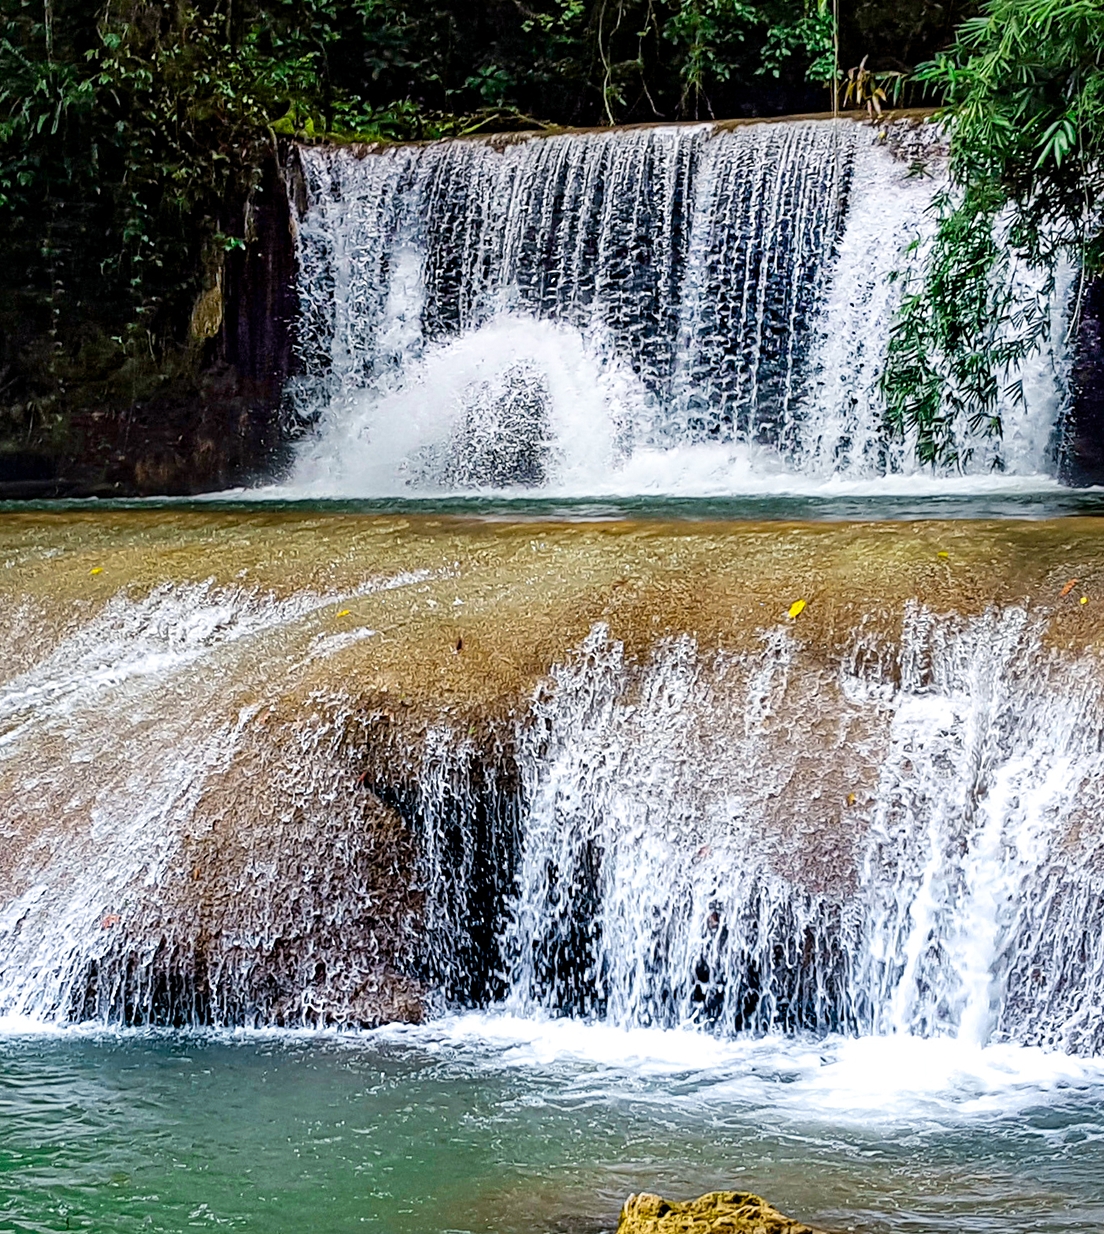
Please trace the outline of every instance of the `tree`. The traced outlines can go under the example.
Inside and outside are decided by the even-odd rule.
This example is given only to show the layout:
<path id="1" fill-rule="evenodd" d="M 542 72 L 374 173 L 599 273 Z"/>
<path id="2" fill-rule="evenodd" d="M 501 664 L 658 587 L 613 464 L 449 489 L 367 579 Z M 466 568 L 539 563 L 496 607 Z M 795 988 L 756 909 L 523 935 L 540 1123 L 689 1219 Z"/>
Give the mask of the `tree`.
<path id="1" fill-rule="evenodd" d="M 1023 397 L 1015 376 L 1018 367 L 1050 337 L 1050 299 L 1061 262 L 1072 259 L 1084 278 L 1104 271 L 1104 0 L 989 0 L 981 16 L 963 23 L 954 47 L 920 68 L 915 77 L 945 99 L 939 118 L 949 133 L 949 186 L 935 199 L 935 235 L 920 251 L 919 272 L 906 279 L 902 304 L 890 338 L 883 385 L 888 433 L 900 439 L 914 433 L 918 458 L 939 467 L 964 463 L 970 434 L 1001 435 L 1001 402 Z"/>

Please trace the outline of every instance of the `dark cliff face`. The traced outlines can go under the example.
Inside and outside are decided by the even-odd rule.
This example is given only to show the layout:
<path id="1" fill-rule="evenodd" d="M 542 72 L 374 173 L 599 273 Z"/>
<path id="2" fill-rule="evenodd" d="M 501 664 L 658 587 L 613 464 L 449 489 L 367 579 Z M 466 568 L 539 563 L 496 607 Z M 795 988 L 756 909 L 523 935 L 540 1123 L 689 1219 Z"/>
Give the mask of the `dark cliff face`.
<path id="1" fill-rule="evenodd" d="M 1060 473 L 1062 481 L 1076 486 L 1104 484 L 1104 278 L 1095 278 L 1087 282 L 1082 294 L 1074 363 L 1071 375 L 1070 407 L 1063 433 Z"/>
<path id="2" fill-rule="evenodd" d="M 294 148 L 270 159 L 242 214 L 243 246 L 223 253 L 193 314 L 191 338 L 169 354 L 102 363 L 96 346 L 86 344 L 67 358 L 48 432 L 40 417 L 0 419 L 0 499 L 26 497 L 188 495 L 242 485 L 278 469 L 286 443 L 280 412 L 283 388 L 295 365 L 293 344 L 296 312 L 294 229 L 285 177 L 295 174 L 297 159 Z"/>

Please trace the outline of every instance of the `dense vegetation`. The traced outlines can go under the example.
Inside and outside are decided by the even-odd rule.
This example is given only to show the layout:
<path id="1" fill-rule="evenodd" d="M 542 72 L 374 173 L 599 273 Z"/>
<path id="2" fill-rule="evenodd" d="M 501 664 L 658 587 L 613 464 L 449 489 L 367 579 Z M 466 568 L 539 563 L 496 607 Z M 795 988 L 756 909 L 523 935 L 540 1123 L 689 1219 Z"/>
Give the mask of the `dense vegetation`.
<path id="1" fill-rule="evenodd" d="M 916 76 L 943 95 L 951 133 L 949 189 L 938 198 L 936 235 L 906 289 L 903 307 L 891 339 L 885 383 L 890 431 L 901 437 L 915 431 L 920 458 L 938 465 L 961 463 L 962 427 L 1000 435 L 1002 402 L 1023 397 L 1014 375 L 1019 362 L 1047 340 L 1053 327 L 1047 300 L 1064 261 L 1085 279 L 1104 269 L 1104 0 L 990 0 L 981 16 L 965 22 L 952 49 L 922 66 Z M 1014 281 L 1016 267 L 1029 274 Z"/>

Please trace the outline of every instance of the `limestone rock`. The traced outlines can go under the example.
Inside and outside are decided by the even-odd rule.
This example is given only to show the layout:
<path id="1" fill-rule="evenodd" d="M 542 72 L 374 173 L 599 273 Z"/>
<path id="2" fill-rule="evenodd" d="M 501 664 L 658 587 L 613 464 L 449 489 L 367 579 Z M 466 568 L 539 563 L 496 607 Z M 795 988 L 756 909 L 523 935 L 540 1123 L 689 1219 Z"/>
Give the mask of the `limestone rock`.
<path id="1" fill-rule="evenodd" d="M 616 1234 L 824 1234 L 807 1225 L 788 1219 L 761 1197 L 746 1192 L 732 1191 L 718 1191 L 687 1202 L 669 1202 L 656 1195 L 645 1193 L 630 1196 L 623 1207 Z"/>

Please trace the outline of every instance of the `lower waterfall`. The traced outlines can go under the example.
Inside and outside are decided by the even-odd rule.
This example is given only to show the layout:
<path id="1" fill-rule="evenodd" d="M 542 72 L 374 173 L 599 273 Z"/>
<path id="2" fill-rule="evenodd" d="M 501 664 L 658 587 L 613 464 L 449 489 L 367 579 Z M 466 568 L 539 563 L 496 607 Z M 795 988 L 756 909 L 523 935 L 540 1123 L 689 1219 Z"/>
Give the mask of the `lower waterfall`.
<path id="1" fill-rule="evenodd" d="M 1104 911 L 1104 881 L 1100 868 L 1101 687 L 1096 666 L 1065 663 L 1045 650 L 1041 632 L 1022 609 L 995 610 L 969 622 L 940 619 L 917 605 L 906 614 L 899 649 L 859 637 L 823 676 L 802 668 L 788 630 L 767 631 L 758 656 L 704 658 L 687 638 L 659 648 L 651 662 L 634 673 L 601 627 L 538 697 L 517 743 L 522 792 L 516 886 L 501 937 L 509 1009 L 603 1018 L 623 1026 L 703 1025 L 720 1034 L 797 1030 L 957 1037 L 975 1045 L 1004 1039 L 1094 1053 L 1104 1044 L 1104 940 L 1094 925 Z"/>
<path id="2" fill-rule="evenodd" d="M 253 525 L 246 539 L 220 514 L 234 545 L 228 577 L 110 591 L 94 605 L 80 595 L 100 581 L 52 556 L 23 555 L 74 600 L 6 608 L 0 705 L 0 786 L 8 803 L 0 868 L 0 1017 L 129 1024 L 364 1025 L 467 1006 L 633 1027 L 698 1028 L 721 1038 L 778 1033 L 938 1036 L 976 1044 L 1011 1041 L 1091 1055 L 1104 1047 L 1103 675 L 1089 607 L 1006 573 L 1091 546 L 1024 523 L 1011 556 L 997 524 L 959 539 L 976 557 L 953 566 L 931 547 L 957 531 L 888 526 L 867 532 L 868 576 L 845 531 L 738 532 L 532 531 L 473 524 L 460 533 L 372 524 L 367 548 L 309 517 Z M 626 592 L 627 577 L 601 575 L 614 551 L 653 589 L 646 604 L 564 643 L 543 669 L 496 669 L 574 617 L 573 560 L 598 612 Z M 786 574 L 837 561 L 840 579 L 796 619 L 739 570 L 767 548 Z M 712 573 L 689 576 L 724 600 L 714 635 L 672 595 L 695 543 Z M 525 578 L 545 554 L 560 554 L 549 620 L 535 613 L 525 584 L 516 610 L 503 607 L 502 579 Z M 920 578 L 929 594 L 953 572 L 999 598 L 958 611 L 913 599 Z M 314 589 L 280 586 L 284 556 L 321 563 Z M 411 568 L 365 577 L 361 553 L 409 558 Z M 227 551 L 206 531 L 195 538 L 199 578 Z M 144 560 L 177 564 L 179 549 L 143 548 Z M 717 568 L 733 568 L 731 593 Z"/>

